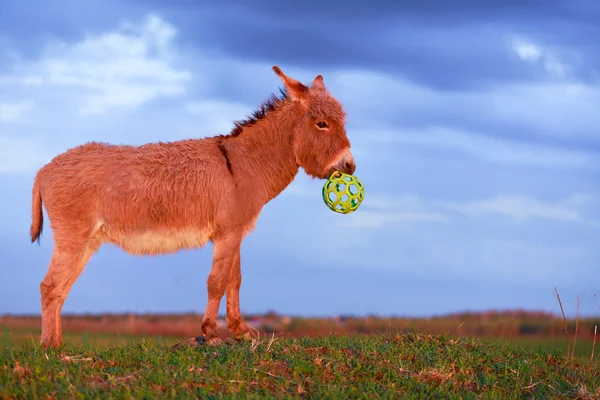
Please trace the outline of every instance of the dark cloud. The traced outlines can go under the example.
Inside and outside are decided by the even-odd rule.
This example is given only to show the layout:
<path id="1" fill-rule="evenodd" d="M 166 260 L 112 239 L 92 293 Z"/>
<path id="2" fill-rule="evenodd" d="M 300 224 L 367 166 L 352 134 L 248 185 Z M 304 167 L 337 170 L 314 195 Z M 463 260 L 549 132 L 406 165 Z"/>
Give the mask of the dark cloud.
<path id="1" fill-rule="evenodd" d="M 560 17 L 568 13 L 573 16 L 582 18 L 589 15 L 589 11 L 597 10 L 593 1 L 579 0 L 567 1 L 555 0 L 507 0 L 500 2 L 493 0 L 457 0 L 450 2 L 440 2 L 436 0 L 424 0 L 417 2 L 404 0 L 333 2 L 323 2 L 319 0 L 308 0 L 301 2 L 286 2 L 256 1 L 251 3 L 244 0 L 232 0 L 225 3 L 191 0 L 176 0 L 169 2 L 169 9 L 187 13 L 202 10 L 200 14 L 213 11 L 232 14 L 242 11 L 250 18 L 260 15 L 269 20 L 304 22 L 308 20 L 312 22 L 334 22 L 371 23 L 384 20 L 417 20 L 423 23 L 436 23 L 441 21 L 445 24 L 460 23 L 476 19 L 495 20 L 499 19 Z M 131 0 L 127 3 L 148 8 L 165 4 L 159 0 Z"/>
<path id="2" fill-rule="evenodd" d="M 508 49 L 506 40 L 513 34 L 525 35 L 550 46 L 556 46 L 566 55 L 577 60 L 575 71 L 580 78 L 587 81 L 598 80 L 598 74 L 594 66 L 600 62 L 600 51 L 596 43 L 600 33 L 600 4 L 587 0 L 511 0 L 499 2 L 492 0 L 462 0 L 443 2 L 430 0 L 415 2 L 390 0 L 377 2 L 357 1 L 340 3 L 309 0 L 302 2 L 248 2 L 239 0 L 220 3 L 185 0 L 166 2 L 155 0 L 131 0 L 127 2 L 81 2 L 70 0 L 53 4 L 37 1 L 29 4 L 14 2 L 0 2 L 0 35 L 18 39 L 20 50 L 34 49 L 49 36 L 69 38 L 91 32 L 114 29 L 116 20 L 138 19 L 150 12 L 160 14 L 180 30 L 179 42 L 190 47 L 199 46 L 242 59 L 305 67 L 323 74 L 329 69 L 366 68 L 400 76 L 439 90 L 483 90 L 492 84 L 512 82 L 528 82 L 544 79 L 544 75 L 522 62 Z"/>
<path id="3" fill-rule="evenodd" d="M 159 10 L 182 30 L 182 38 L 192 44 L 199 44 L 239 58 L 306 67 L 321 71 L 331 68 L 367 68 L 405 77 L 422 84 L 444 90 L 465 89 L 475 90 L 503 82 L 531 82 L 544 77 L 520 60 L 508 49 L 506 40 L 513 34 L 522 34 L 551 44 L 580 50 L 579 59 L 585 60 L 578 73 L 589 80 L 596 76 L 585 66 L 600 53 L 595 47 L 595 37 L 600 37 L 600 25 L 592 22 L 600 20 L 600 6 L 586 1 L 507 1 L 503 2 L 467 0 L 448 2 L 423 1 L 419 2 L 386 1 L 374 2 L 323 3 L 311 0 L 306 2 L 248 2 L 236 1 L 203 7 L 196 2 L 182 1 L 172 3 Z M 163 3 L 139 0 L 131 3 L 139 6 L 158 5 Z"/>

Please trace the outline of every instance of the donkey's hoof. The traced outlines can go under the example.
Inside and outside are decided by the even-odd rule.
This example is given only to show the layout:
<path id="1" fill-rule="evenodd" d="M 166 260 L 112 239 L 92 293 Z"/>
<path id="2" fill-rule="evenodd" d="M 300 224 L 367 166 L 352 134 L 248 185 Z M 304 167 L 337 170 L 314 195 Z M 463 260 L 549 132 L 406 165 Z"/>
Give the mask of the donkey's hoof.
<path id="1" fill-rule="evenodd" d="M 42 350 L 49 351 L 57 351 L 62 350 L 63 345 L 62 340 L 62 338 L 59 338 L 54 337 L 50 338 L 43 338 L 40 342 L 40 346 Z"/>
<path id="2" fill-rule="evenodd" d="M 214 337 L 212 338 L 207 340 L 206 343 L 210 346 L 219 346 L 224 344 L 225 342 L 219 337 Z"/>
<path id="3" fill-rule="evenodd" d="M 181 341 L 182 342 L 176 344 L 171 347 L 173 349 L 179 349 L 183 347 L 189 347 L 187 346 L 195 347 L 202 346 L 206 345 L 206 341 L 204 336 L 199 336 L 191 338 Z"/>
<path id="4" fill-rule="evenodd" d="M 254 335 L 249 332 L 251 331 L 246 331 L 246 332 L 242 334 L 235 337 L 235 340 L 240 343 L 252 342 L 254 340 L 258 338 Z"/>

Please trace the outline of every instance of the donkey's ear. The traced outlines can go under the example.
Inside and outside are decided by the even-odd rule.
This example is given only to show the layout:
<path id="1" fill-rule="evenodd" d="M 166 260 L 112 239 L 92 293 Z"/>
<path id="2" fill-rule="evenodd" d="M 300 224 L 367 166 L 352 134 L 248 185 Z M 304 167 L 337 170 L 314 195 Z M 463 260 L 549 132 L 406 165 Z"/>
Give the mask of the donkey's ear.
<path id="1" fill-rule="evenodd" d="M 308 90 L 306 86 L 300 82 L 284 74 L 281 69 L 277 66 L 273 66 L 274 71 L 282 80 L 291 99 L 297 101 L 303 100 Z"/>
<path id="2" fill-rule="evenodd" d="M 322 90 L 326 90 L 325 86 L 323 82 L 323 78 L 322 75 L 317 75 L 313 81 L 310 86 L 311 89 Z"/>

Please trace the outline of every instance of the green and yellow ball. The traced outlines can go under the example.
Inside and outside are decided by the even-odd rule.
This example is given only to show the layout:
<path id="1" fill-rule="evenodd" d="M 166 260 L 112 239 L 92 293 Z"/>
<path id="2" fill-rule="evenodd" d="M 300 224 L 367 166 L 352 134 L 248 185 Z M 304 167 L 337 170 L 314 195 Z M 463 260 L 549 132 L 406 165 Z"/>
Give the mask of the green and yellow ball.
<path id="1" fill-rule="evenodd" d="M 362 183 L 357 177 L 343 173 L 339 171 L 335 171 L 329 178 L 323 187 L 322 192 L 324 202 L 331 210 L 343 214 L 347 214 L 356 211 L 364 199 L 364 188 Z"/>

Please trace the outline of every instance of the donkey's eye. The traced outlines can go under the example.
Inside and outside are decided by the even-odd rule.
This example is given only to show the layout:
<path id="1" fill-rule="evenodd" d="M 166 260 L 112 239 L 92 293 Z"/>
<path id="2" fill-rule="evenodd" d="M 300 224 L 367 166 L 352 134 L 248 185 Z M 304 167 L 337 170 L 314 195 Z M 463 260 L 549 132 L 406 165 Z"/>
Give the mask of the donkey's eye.
<path id="1" fill-rule="evenodd" d="M 317 122 L 316 124 L 319 129 L 327 129 L 328 127 L 328 126 L 327 122 L 321 121 Z"/>

